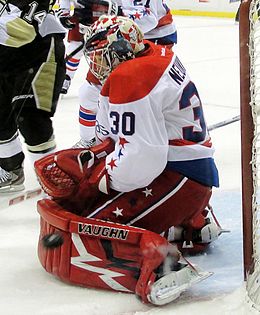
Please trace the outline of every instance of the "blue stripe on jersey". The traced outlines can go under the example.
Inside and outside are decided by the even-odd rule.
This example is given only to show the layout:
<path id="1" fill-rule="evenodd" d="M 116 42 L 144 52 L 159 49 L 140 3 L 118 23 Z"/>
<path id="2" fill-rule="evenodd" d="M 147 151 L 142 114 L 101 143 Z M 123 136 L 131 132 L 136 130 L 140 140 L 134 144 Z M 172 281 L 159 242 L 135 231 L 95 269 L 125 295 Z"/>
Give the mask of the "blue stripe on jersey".
<path id="1" fill-rule="evenodd" d="M 215 186 L 215 187 L 219 187 L 219 180 L 218 171 L 215 164 L 214 159 L 210 158 L 204 158 L 206 159 L 202 159 L 187 161 L 176 161 L 178 162 L 169 161 L 166 168 L 177 172 L 181 174 L 182 174 L 188 178 L 210 187 Z"/>
<path id="2" fill-rule="evenodd" d="M 85 120 L 90 120 L 95 121 L 96 119 L 96 115 L 90 114 L 80 111 L 79 112 L 79 117 Z"/>
<path id="3" fill-rule="evenodd" d="M 79 61 L 77 62 L 73 62 L 69 60 L 65 63 L 69 66 L 74 67 L 78 67 L 79 63 Z"/>
<path id="4" fill-rule="evenodd" d="M 177 44 L 177 31 L 175 31 L 175 32 L 169 35 L 159 38 L 149 38 L 148 40 L 160 45 L 168 45 Z"/>

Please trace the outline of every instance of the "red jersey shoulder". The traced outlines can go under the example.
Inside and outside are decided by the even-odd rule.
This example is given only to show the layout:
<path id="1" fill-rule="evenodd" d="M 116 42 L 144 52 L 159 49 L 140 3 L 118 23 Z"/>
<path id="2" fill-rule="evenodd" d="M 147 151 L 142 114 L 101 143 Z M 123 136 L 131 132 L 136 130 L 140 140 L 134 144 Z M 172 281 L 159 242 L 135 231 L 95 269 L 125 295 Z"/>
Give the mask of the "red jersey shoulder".
<path id="1" fill-rule="evenodd" d="M 145 53 L 133 59 L 122 63 L 112 72 L 106 81 L 102 89 L 101 94 L 109 98 L 110 103 L 115 104 L 129 103 L 140 99 L 146 96 L 152 90 L 159 80 L 172 60 L 173 54 L 170 50 L 162 46 L 149 43 Z"/>

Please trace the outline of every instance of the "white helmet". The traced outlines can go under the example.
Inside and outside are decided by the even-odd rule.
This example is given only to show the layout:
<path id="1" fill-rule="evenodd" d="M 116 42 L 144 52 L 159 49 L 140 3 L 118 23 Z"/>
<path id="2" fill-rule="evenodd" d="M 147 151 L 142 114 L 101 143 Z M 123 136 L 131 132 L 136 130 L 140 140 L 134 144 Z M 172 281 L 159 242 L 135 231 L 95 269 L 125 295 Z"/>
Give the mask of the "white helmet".
<path id="1" fill-rule="evenodd" d="M 84 54 L 90 68 L 90 70 L 101 82 L 105 80 L 111 71 L 122 62 L 131 59 L 135 58 L 135 55 L 144 50 L 143 34 L 139 27 L 131 19 L 120 16 L 110 16 L 102 15 L 90 28 L 90 33 L 87 35 L 86 42 L 84 49 Z"/>

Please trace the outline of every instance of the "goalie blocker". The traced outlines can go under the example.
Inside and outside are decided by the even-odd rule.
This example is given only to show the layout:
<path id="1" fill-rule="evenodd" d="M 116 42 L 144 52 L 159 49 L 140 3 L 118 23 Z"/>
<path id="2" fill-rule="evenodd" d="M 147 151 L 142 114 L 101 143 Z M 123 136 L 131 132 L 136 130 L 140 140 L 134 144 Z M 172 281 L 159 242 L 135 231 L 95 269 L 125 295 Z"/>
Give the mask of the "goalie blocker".
<path id="1" fill-rule="evenodd" d="M 180 252 L 164 238 L 157 234 L 144 229 L 93 219 L 87 219 L 67 211 L 52 200 L 45 199 L 38 202 L 38 211 L 41 217 L 41 225 L 38 249 L 39 260 L 47 272 L 51 273 L 64 281 L 78 285 L 136 294 L 141 297 L 143 302 L 158 305 L 169 303 L 179 297 L 181 293 L 192 285 L 208 277 L 212 273 L 200 271 L 186 261 L 180 264 Z M 63 240 L 59 247 L 45 248 L 43 240 L 46 235 L 59 233 Z"/>

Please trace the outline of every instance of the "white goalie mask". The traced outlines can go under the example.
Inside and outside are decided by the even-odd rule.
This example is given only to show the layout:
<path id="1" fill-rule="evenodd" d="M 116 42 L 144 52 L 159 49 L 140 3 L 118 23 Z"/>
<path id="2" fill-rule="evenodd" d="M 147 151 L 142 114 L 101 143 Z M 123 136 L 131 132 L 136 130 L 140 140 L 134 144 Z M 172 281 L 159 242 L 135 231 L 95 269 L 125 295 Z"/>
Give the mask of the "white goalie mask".
<path id="1" fill-rule="evenodd" d="M 84 54 L 89 66 L 91 72 L 102 82 L 106 79 L 110 72 L 118 66 L 122 62 L 136 57 L 134 56 L 144 49 L 143 34 L 139 27 L 129 18 L 118 16 L 107 16 L 103 15 L 91 26 L 84 49 Z"/>

